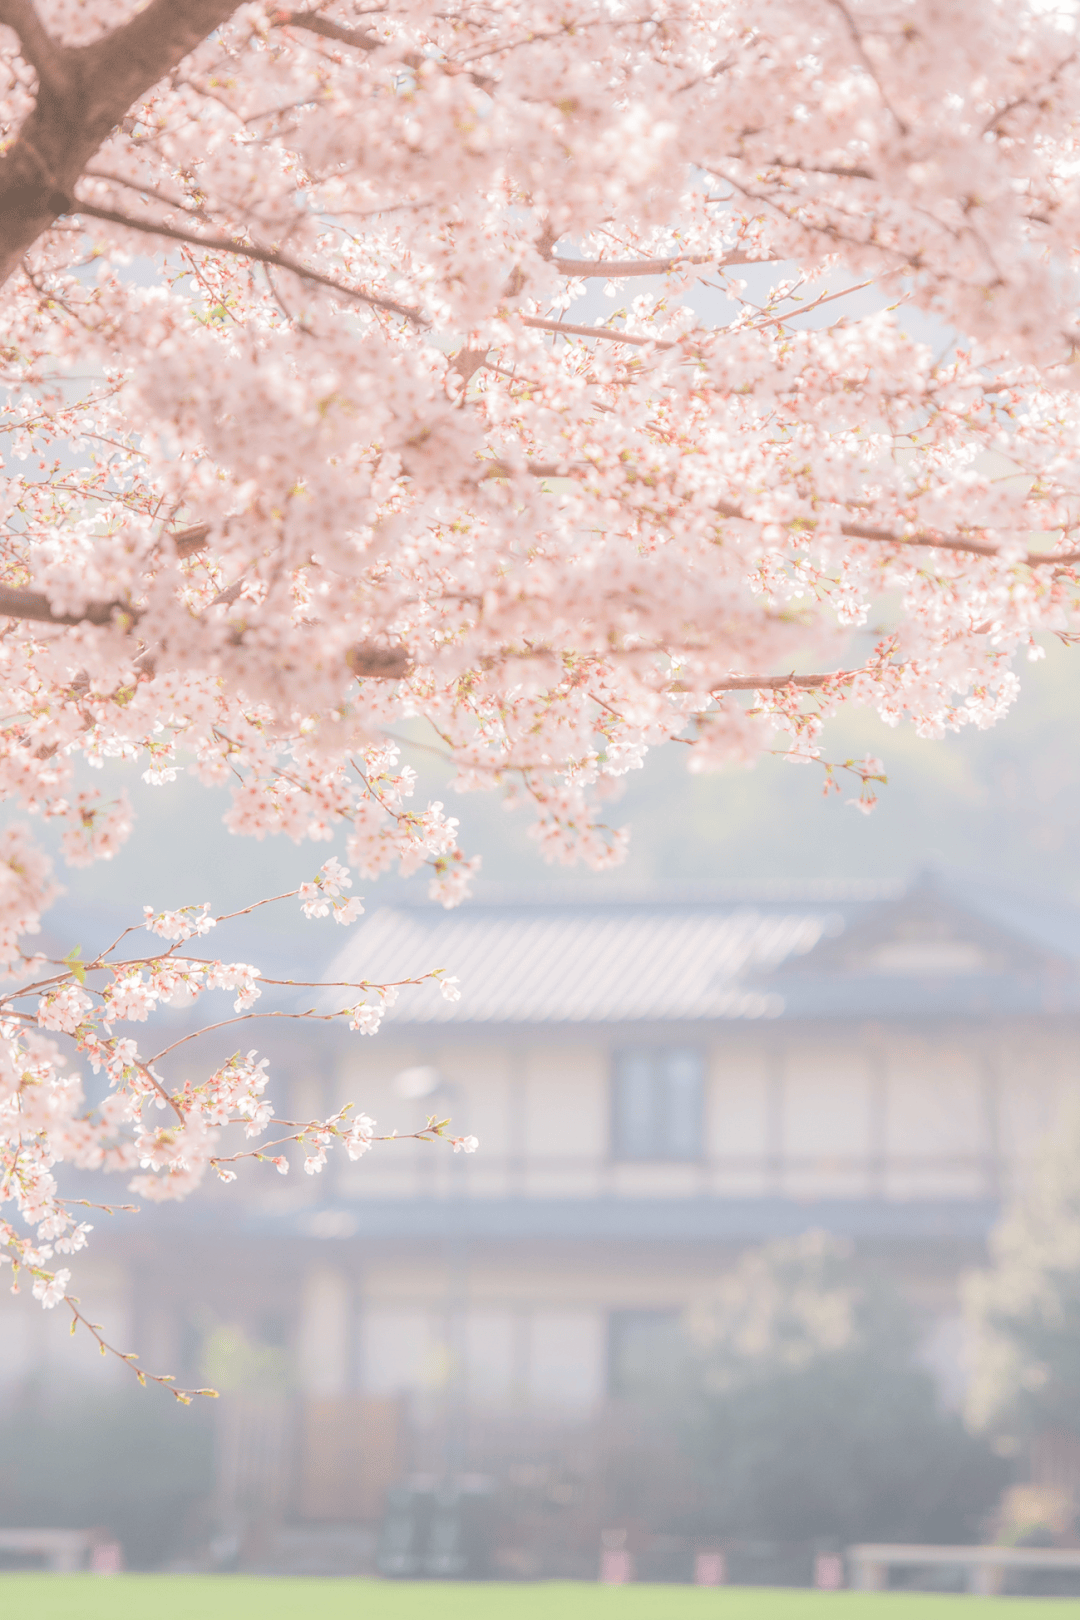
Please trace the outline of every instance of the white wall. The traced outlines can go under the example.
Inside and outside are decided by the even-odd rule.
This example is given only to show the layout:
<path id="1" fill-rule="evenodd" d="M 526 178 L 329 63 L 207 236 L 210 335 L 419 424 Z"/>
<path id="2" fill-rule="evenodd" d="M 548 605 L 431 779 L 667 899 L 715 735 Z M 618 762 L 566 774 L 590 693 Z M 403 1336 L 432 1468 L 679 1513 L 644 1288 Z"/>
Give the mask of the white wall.
<path id="1" fill-rule="evenodd" d="M 537 1311 L 531 1316 L 528 1367 L 528 1390 L 530 1402 L 537 1406 L 585 1412 L 604 1398 L 606 1381 L 606 1323 L 601 1313 L 590 1311 L 552 1311 Z"/>
<path id="2" fill-rule="evenodd" d="M 364 1392 L 371 1395 L 431 1392 L 461 1378 L 470 1404 L 492 1408 L 527 1407 L 571 1413 L 585 1413 L 604 1398 L 606 1381 L 606 1317 L 602 1311 L 585 1309 L 519 1309 L 482 1305 L 467 1309 L 460 1320 L 419 1307 L 367 1305 L 361 1324 L 361 1381 Z M 463 1357 L 464 1367 L 455 1370 L 452 1360 L 455 1352 Z"/>
<path id="3" fill-rule="evenodd" d="M 360 1380 L 364 1392 L 374 1396 L 406 1393 L 442 1387 L 448 1374 L 445 1340 L 430 1312 L 421 1306 L 368 1306 L 364 1310 L 360 1326 Z"/>
<path id="4" fill-rule="evenodd" d="M 352 1296 L 349 1281 L 342 1273 L 326 1265 L 319 1265 L 309 1271 L 302 1285 L 297 1352 L 299 1381 L 302 1392 L 310 1397 L 330 1397 L 346 1393 L 351 1386 L 350 1351 L 352 1320 Z"/>

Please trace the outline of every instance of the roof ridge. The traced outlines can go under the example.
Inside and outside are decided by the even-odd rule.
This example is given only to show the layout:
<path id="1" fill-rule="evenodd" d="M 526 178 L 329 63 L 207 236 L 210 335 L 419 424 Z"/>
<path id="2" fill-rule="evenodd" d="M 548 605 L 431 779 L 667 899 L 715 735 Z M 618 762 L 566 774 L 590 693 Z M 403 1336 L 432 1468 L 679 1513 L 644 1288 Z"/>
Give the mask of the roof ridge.
<path id="1" fill-rule="evenodd" d="M 587 907 L 591 909 L 627 906 L 709 906 L 739 903 L 784 903 L 881 900 L 900 897 L 908 888 L 907 882 L 898 881 L 821 879 L 796 882 L 745 883 L 714 885 L 655 883 L 613 885 L 606 881 L 558 882 L 521 885 L 491 881 L 477 882 L 463 909 L 466 913 L 471 906 Z M 389 898 L 383 904 L 392 909 L 425 911 L 443 909 L 436 903 L 420 895 Z"/>

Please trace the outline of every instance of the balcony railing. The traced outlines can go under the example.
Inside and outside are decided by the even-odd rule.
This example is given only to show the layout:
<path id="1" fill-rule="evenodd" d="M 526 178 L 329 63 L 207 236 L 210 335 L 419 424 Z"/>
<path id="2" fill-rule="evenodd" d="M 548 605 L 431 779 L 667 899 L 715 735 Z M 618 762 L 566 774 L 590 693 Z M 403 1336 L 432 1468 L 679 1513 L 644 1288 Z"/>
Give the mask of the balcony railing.
<path id="1" fill-rule="evenodd" d="M 468 1158 L 430 1152 L 395 1159 L 392 1145 L 338 1174 L 335 1191 L 350 1200 L 404 1198 L 470 1199 L 659 1199 L 716 1198 L 999 1199 L 1011 1189 L 1018 1167 L 994 1154 L 942 1152 L 863 1154 L 805 1153 L 716 1154 L 696 1160 L 627 1160 L 585 1155 L 501 1155 L 482 1151 Z"/>

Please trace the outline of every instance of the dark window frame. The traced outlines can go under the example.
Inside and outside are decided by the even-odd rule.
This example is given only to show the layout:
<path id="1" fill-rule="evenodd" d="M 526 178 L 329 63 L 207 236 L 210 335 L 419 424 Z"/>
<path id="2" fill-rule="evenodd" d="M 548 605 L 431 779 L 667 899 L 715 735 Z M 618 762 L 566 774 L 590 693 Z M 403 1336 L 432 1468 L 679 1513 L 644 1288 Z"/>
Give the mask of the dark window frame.
<path id="1" fill-rule="evenodd" d="M 611 1054 L 609 1104 L 609 1147 L 611 1160 L 623 1163 L 696 1163 L 705 1157 L 706 1052 L 695 1044 L 652 1044 L 619 1047 Z"/>

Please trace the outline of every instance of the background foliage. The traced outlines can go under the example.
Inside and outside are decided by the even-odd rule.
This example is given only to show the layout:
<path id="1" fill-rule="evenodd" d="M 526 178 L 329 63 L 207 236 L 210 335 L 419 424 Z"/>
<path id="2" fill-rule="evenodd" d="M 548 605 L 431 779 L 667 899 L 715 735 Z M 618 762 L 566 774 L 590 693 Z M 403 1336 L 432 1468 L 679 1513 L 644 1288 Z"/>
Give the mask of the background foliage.
<path id="1" fill-rule="evenodd" d="M 968 1433 L 959 1415 L 942 1409 L 931 1376 L 917 1361 L 917 1324 L 895 1291 L 835 1240 L 814 1233 L 747 1253 L 691 1328 L 698 1347 L 683 1412 L 685 1443 L 698 1464 L 704 1518 L 722 1535 L 793 1541 L 834 1540 L 841 1545 L 860 1540 L 955 1542 L 977 1541 L 1007 1477 L 1007 1466 L 984 1441 Z"/>

